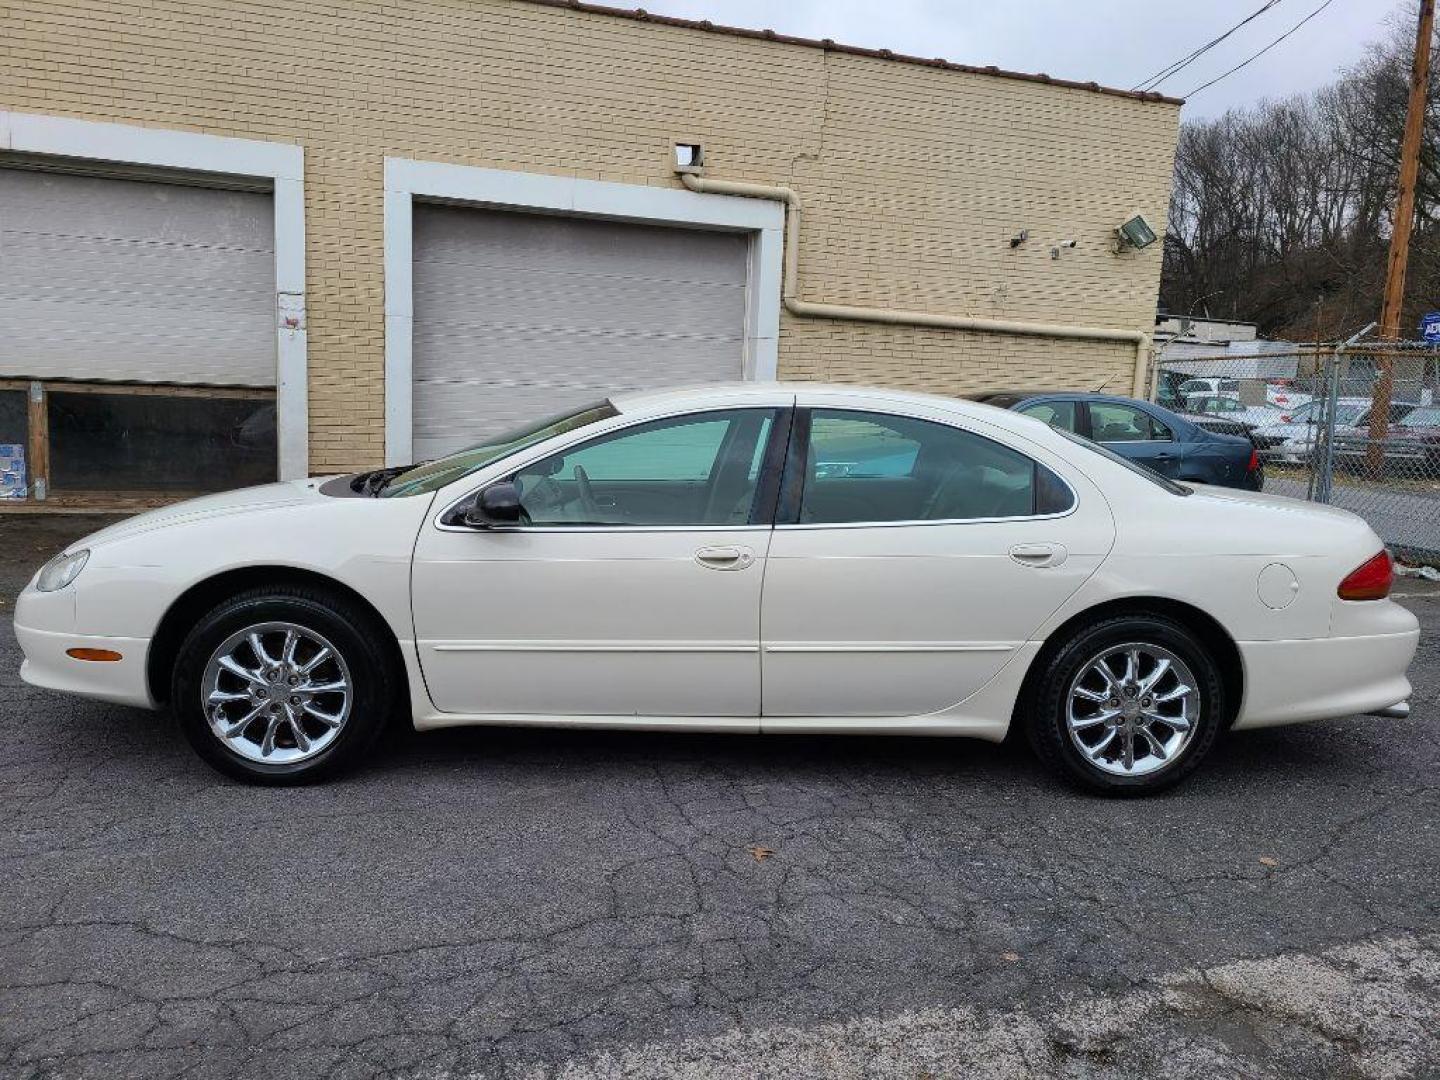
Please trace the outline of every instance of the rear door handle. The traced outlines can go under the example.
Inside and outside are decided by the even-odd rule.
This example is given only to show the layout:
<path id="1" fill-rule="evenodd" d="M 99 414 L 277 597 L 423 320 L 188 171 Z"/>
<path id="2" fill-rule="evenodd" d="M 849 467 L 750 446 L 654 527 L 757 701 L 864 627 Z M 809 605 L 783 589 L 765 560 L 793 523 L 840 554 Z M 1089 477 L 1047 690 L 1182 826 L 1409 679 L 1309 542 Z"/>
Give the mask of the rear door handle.
<path id="1" fill-rule="evenodd" d="M 754 563 L 754 555 L 750 548 L 739 546 L 715 546 L 700 548 L 695 554 L 696 561 L 707 568 L 719 570 L 743 570 Z"/>
<path id="2" fill-rule="evenodd" d="M 1009 549 L 1009 556 L 1016 562 L 1022 565 L 1034 567 L 1052 567 L 1061 565 L 1067 558 L 1068 552 L 1063 545 L 1052 543 L 1017 544 Z"/>

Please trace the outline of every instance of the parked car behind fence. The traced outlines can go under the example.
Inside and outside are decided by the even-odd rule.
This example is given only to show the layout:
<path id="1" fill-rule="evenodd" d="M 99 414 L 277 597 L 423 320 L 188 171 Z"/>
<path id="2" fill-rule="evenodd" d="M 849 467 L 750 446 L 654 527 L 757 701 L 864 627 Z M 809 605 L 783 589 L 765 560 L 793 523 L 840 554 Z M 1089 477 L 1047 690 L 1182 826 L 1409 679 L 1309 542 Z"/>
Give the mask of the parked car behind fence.
<path id="1" fill-rule="evenodd" d="M 1326 422 L 1325 401 L 1312 401 L 1289 414 L 1282 414 L 1281 423 L 1266 431 L 1274 439 L 1271 457 L 1276 460 L 1305 465 L 1320 445 L 1319 435 Z M 1335 402 L 1334 428 L 1338 454 L 1341 441 L 1359 436 L 1369 428 L 1372 402 L 1370 398 L 1344 397 Z M 1392 403 L 1389 410 L 1390 424 L 1397 424 L 1416 406 L 1409 403 Z"/>
<path id="2" fill-rule="evenodd" d="M 1271 431 L 1283 414 L 1280 409 L 1270 406 L 1246 406 L 1237 398 L 1217 396 L 1189 398 L 1186 413 L 1194 415 L 1212 416 L 1244 425 L 1248 436 L 1257 448 L 1264 453 L 1284 440 Z"/>
<path id="3" fill-rule="evenodd" d="M 1398 409 L 1400 415 L 1393 416 L 1386 436 L 1376 441 L 1370 438 L 1366 420 L 1362 419 L 1342 433 L 1337 428 L 1335 456 L 1337 466 L 1349 469 L 1365 469 L 1369 466 L 1372 446 L 1378 445 L 1380 466 L 1386 475 L 1402 479 L 1429 480 L 1440 481 L 1440 406 L 1415 407 L 1408 406 Z"/>
<path id="4" fill-rule="evenodd" d="M 1164 362 L 1156 373 L 1153 396 L 1160 405 L 1183 400 L 1186 408 L 1202 409 L 1206 418 L 1191 417 L 1202 425 L 1244 424 L 1266 464 L 1266 492 L 1329 503 L 1362 515 L 1402 558 L 1440 566 L 1440 348 L 1418 341 L 1349 341 L 1343 345 L 1295 346 L 1293 351 L 1253 350 L 1254 355 L 1187 356 Z M 1384 422 L 1372 428 L 1374 402 L 1389 399 Z M 1203 380 L 1214 392 L 1191 393 Z M 1238 394 L 1226 391 L 1227 380 L 1238 385 Z"/>

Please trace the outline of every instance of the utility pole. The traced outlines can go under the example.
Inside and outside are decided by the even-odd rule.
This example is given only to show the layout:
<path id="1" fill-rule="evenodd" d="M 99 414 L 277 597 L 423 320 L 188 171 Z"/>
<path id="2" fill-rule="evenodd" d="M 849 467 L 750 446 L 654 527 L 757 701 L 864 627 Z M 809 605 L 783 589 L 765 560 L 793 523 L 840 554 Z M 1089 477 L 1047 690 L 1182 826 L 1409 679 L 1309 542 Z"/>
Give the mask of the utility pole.
<path id="1" fill-rule="evenodd" d="M 1403 137 L 1385 290 L 1380 319 L 1380 337 L 1391 342 L 1399 339 L 1409 243 L 1414 217 L 1415 191 L 1423 132 L 1429 74 L 1429 63 L 1434 21 L 1434 0 L 1421 0 L 1406 120 Z M 1393 355 L 1379 355 L 1377 359 L 1377 376 L 1373 393 L 1366 460 L 1367 472 L 1377 476 L 1383 471 L 1384 455 L 1382 441 L 1387 434 L 1393 390 Z"/>

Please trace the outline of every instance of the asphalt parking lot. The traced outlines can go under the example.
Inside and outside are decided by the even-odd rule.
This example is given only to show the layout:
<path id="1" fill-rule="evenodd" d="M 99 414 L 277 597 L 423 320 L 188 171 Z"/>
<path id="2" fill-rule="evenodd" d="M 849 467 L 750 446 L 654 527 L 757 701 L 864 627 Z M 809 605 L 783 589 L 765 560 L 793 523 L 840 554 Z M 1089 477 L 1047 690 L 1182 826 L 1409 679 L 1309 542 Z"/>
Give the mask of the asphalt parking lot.
<path id="1" fill-rule="evenodd" d="M 1182 790 L 1150 801 L 1103 801 L 1061 787 L 1019 750 L 963 741 L 467 731 L 391 736 L 369 768 L 323 788 L 249 789 L 212 774 L 159 715 L 73 700 L 24 687 L 9 619 L 14 596 L 36 565 L 97 519 L 48 517 L 0 521 L 0 807 L 0 1075 L 18 1077 L 616 1077 L 1281 1076 L 1438 1077 L 1440 1066 L 1440 594 L 1406 598 L 1425 624 L 1410 720 L 1354 719 L 1230 737 Z"/>

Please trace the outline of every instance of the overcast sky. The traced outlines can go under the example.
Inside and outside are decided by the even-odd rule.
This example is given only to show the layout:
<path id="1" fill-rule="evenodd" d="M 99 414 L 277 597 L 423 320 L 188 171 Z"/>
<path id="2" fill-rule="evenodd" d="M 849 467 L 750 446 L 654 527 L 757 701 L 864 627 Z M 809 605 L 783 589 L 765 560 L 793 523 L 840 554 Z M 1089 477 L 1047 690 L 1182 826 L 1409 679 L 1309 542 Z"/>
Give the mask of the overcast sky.
<path id="1" fill-rule="evenodd" d="M 1215 37 L 1263 5 L 1263 0 L 868 0 L 640 0 L 649 11 L 781 32 L 967 63 L 1034 72 L 1128 88 Z M 1362 54 L 1365 44 L 1386 34 L 1386 19 L 1404 7 L 1404 0 L 1333 0 L 1326 9 L 1256 62 L 1196 96 L 1183 112 L 1186 117 L 1212 116 L 1266 97 L 1280 97 L 1323 85 Z M 1283 0 L 1159 88 L 1180 97 L 1259 50 L 1318 7 L 1323 0 Z"/>

